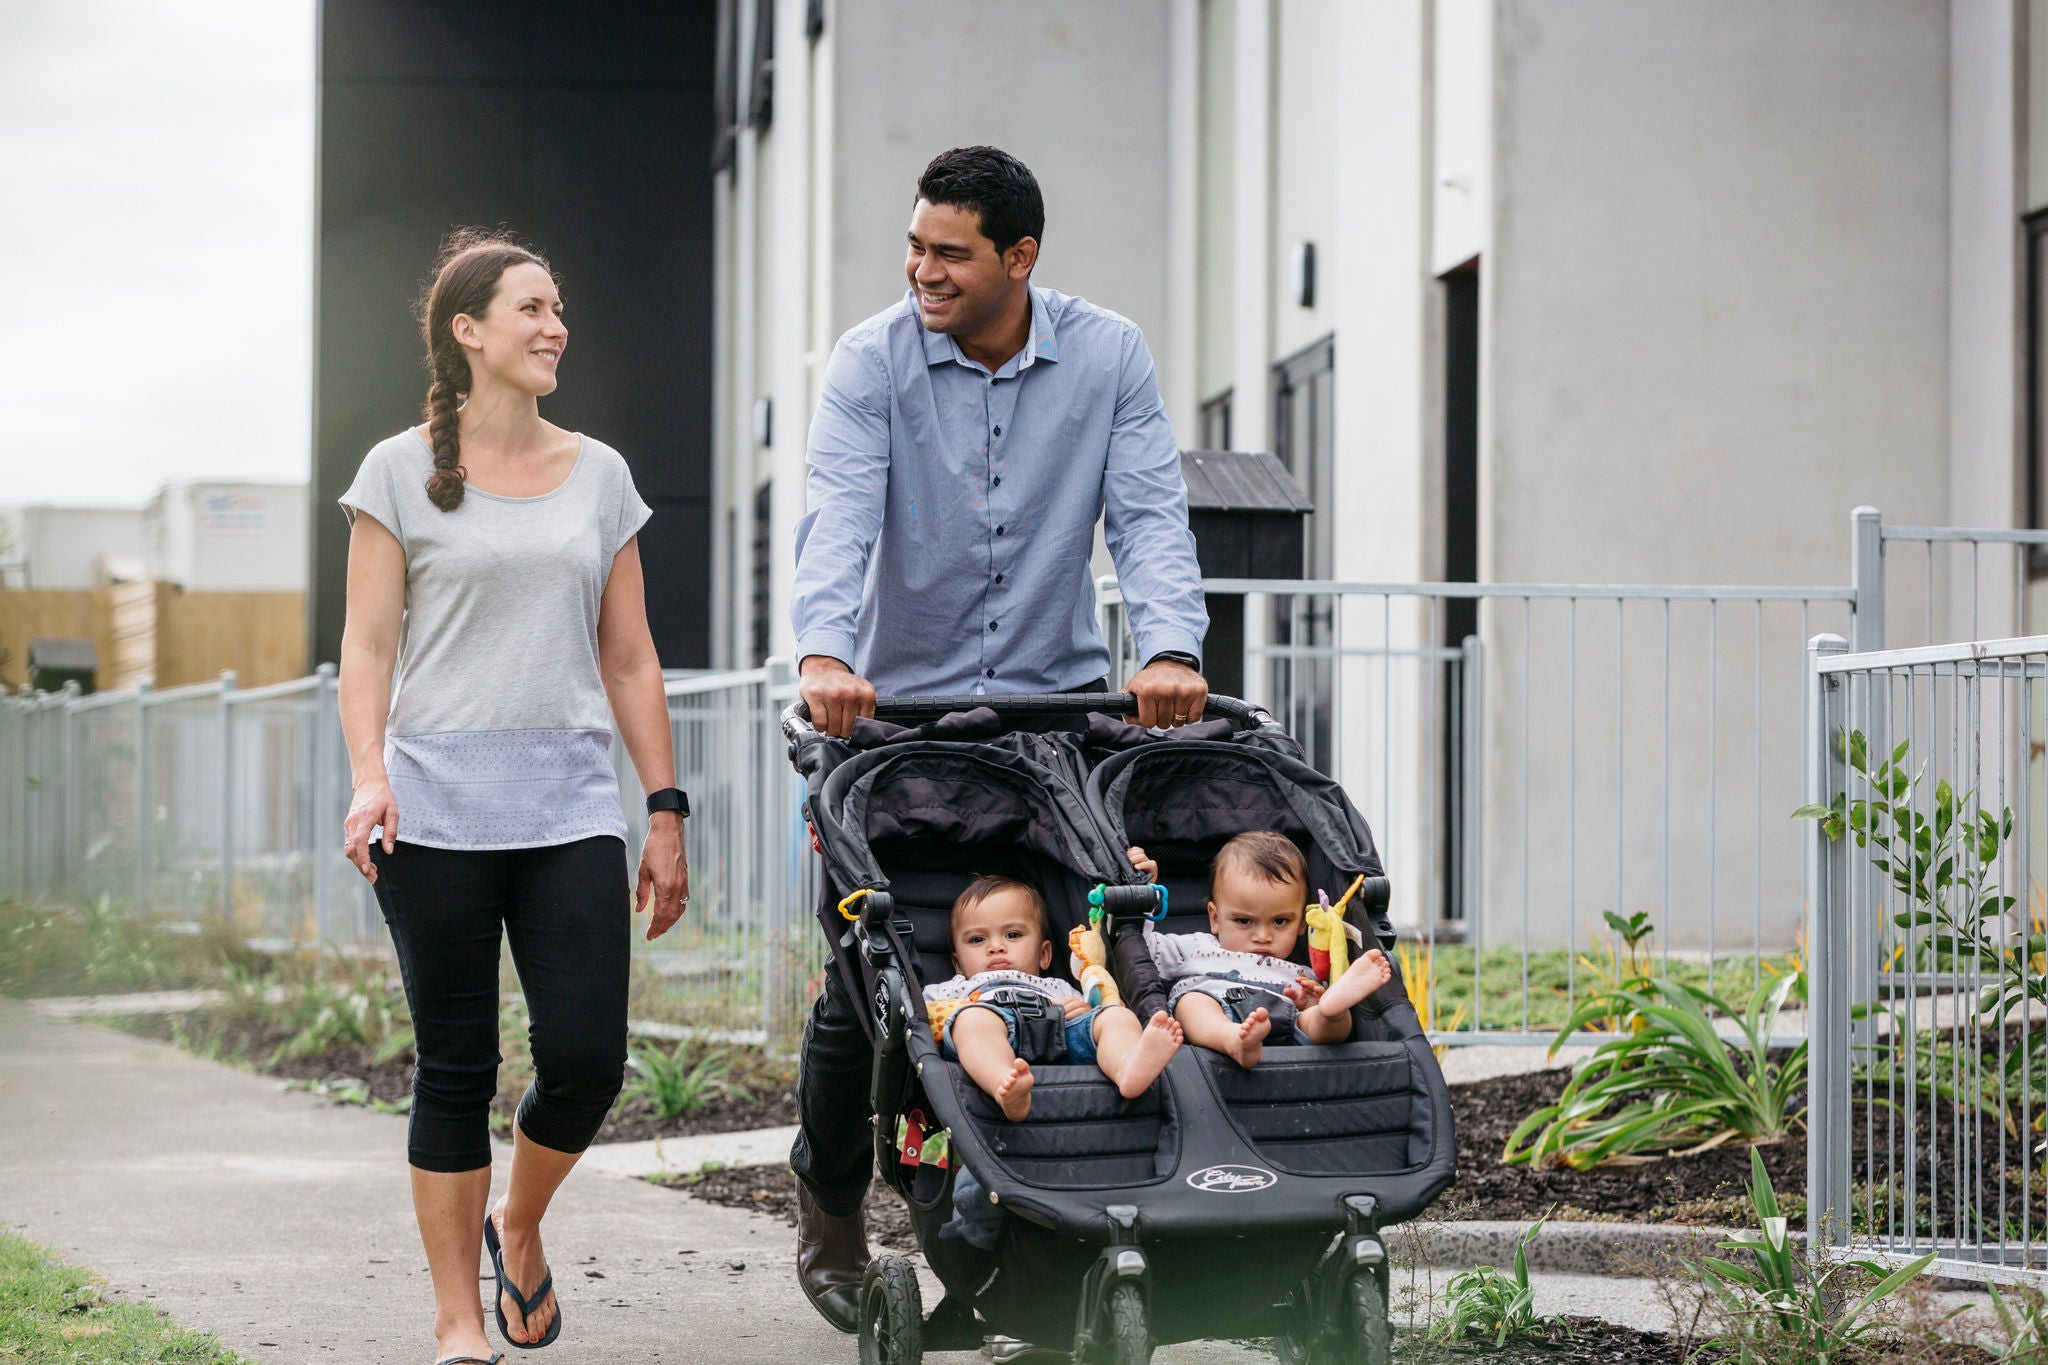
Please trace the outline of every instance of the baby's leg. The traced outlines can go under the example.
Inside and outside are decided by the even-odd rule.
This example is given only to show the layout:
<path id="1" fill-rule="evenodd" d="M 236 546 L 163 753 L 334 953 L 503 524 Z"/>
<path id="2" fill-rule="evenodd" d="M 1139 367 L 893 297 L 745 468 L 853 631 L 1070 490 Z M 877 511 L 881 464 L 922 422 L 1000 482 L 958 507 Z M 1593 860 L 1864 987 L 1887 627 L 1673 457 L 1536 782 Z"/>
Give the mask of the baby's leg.
<path id="1" fill-rule="evenodd" d="M 1256 1009 L 1241 1023 L 1231 1020 L 1220 1001 L 1198 990 L 1188 990 L 1175 1007 L 1175 1018 L 1183 1027 L 1186 1041 L 1228 1055 L 1242 1067 L 1253 1067 L 1261 1059 L 1263 1043 L 1271 1027 L 1268 1013 L 1263 1007 Z"/>
<path id="2" fill-rule="evenodd" d="M 1391 979 L 1391 968 L 1381 949 L 1373 948 L 1351 964 L 1343 975 L 1327 989 L 1318 1005 L 1318 1010 L 1327 1016 L 1346 1013 Z"/>
<path id="3" fill-rule="evenodd" d="M 1022 1122 L 1029 1114 L 1034 1079 L 1027 1063 L 1016 1055 L 1009 1042 L 1006 1020 L 991 1008 L 961 1008 L 951 1022 L 951 1036 L 961 1064 L 978 1086 L 995 1099 L 1010 1122 Z"/>
<path id="4" fill-rule="evenodd" d="M 1149 1025 L 1140 1025 L 1134 1012 L 1122 1005 L 1101 1009 L 1093 1023 L 1098 1066 L 1126 1098 L 1136 1097 L 1151 1085 L 1183 1042 L 1183 1028 L 1163 1011 L 1155 1013 Z"/>

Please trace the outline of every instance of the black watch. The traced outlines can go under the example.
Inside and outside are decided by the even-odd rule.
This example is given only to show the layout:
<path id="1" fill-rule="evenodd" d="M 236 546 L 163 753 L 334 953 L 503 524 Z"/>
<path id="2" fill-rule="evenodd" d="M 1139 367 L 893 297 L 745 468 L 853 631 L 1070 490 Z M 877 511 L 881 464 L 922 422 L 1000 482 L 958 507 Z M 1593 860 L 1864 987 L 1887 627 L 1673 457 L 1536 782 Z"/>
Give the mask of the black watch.
<path id="1" fill-rule="evenodd" d="M 1181 664 L 1199 673 L 1200 669 L 1200 660 L 1195 656 L 1184 652 L 1168 650 L 1157 653 L 1147 660 L 1147 666 L 1162 660 Z"/>
<path id="2" fill-rule="evenodd" d="M 686 792 L 674 786 L 651 792 L 646 799 L 646 810 L 649 815 L 663 811 L 672 811 L 687 819 L 690 813 L 689 801 Z"/>

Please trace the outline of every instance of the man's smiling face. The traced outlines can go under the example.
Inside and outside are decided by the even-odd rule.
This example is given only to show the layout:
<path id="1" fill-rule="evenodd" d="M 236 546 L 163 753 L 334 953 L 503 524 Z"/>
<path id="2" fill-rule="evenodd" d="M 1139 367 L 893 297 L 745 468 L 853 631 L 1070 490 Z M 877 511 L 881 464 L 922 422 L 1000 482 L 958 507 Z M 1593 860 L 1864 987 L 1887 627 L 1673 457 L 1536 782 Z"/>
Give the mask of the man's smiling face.
<path id="1" fill-rule="evenodd" d="M 1029 276 L 1028 261 L 1013 278 L 1014 263 L 1005 260 L 1018 252 L 1000 254 L 982 230 L 980 213 L 972 208 L 933 204 L 920 198 L 915 204 L 908 234 L 906 275 L 913 290 L 923 327 L 932 332 L 972 337 L 1001 324 L 1015 293 Z"/>

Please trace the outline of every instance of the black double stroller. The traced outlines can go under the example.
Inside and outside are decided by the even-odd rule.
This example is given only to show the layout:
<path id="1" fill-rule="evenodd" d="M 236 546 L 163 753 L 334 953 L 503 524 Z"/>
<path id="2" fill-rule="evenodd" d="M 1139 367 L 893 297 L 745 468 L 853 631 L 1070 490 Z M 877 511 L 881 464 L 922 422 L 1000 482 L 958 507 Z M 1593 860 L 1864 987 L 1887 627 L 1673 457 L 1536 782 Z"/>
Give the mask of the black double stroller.
<path id="1" fill-rule="evenodd" d="M 884 699 L 847 741 L 817 733 L 799 702 L 783 717 L 827 875 L 819 912 L 851 998 L 869 1002 L 877 1167 L 907 1202 L 917 1239 L 948 1297 L 972 1307 L 990 1332 L 1115 1365 L 1148 1361 L 1156 1342 L 1272 1336 L 1283 1360 L 1380 1364 L 1391 1355 L 1385 1228 L 1418 1214 L 1453 1180 L 1455 1149 L 1445 1081 L 1398 976 L 1357 1009 L 1348 1044 L 1270 1048 L 1255 1069 L 1185 1046 L 1147 1093 L 1125 1100 L 1096 1068 L 1037 1064 L 1030 1117 L 1014 1124 L 934 1042 L 921 988 L 950 976 L 949 907 L 973 876 L 1000 872 L 1027 880 L 1044 894 L 1057 944 L 1096 907 L 1121 995 L 1145 1019 L 1167 999 L 1142 937 L 1142 920 L 1167 910 L 1160 931 L 1204 930 L 1208 862 L 1225 840 L 1248 829 L 1278 829 L 1304 850 L 1312 889 L 1364 884 L 1345 912 L 1367 943 L 1392 948 L 1385 877 L 1366 826 L 1340 788 L 1301 760 L 1299 748 L 1261 709 L 1212 696 L 1205 722 L 1162 734 L 1123 723 L 1127 695 Z M 922 1359 L 924 1321 L 914 1266 L 887 1253 L 872 1262 L 861 1294 L 861 1360 L 894 1364 Z M 953 1213 L 953 1181 L 964 1165 L 1005 1213 L 992 1251 L 937 1234 Z M 1159 887 L 1144 882 L 1123 853 L 1135 843 L 1159 861 Z M 918 1159 L 945 1129 L 946 1165 Z"/>

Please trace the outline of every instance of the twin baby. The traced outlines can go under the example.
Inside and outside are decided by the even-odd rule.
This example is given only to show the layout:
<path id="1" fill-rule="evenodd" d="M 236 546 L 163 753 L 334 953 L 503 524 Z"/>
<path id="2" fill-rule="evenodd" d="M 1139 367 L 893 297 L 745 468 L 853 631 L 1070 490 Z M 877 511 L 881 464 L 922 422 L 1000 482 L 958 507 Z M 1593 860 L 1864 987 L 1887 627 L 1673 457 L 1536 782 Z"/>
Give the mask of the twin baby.
<path id="1" fill-rule="evenodd" d="M 1273 1029 L 1291 1027 L 1294 1041 L 1335 1044 L 1350 1037 L 1352 1008 L 1391 978 L 1391 968 L 1378 948 L 1368 951 L 1327 987 L 1287 959 L 1301 931 L 1309 892 L 1305 862 L 1294 842 L 1275 832 L 1237 835 L 1218 852 L 1211 866 L 1208 933 L 1162 934 L 1146 926 L 1146 941 L 1163 977 L 1172 983 L 1168 1007 L 1144 1025 L 1123 1005 L 1093 1006 L 1065 980 L 1046 976 L 1055 954 L 1046 907 L 1037 890 L 1015 879 L 987 875 L 970 884 L 951 909 L 951 940 L 957 977 L 924 989 L 928 1004 L 956 1004 L 944 1019 L 941 1045 L 1014 1123 L 1029 1116 L 1033 1080 L 1031 1061 L 1097 1065 L 1126 1098 L 1148 1089 L 1184 1040 L 1225 1054 L 1243 1067 L 1255 1066 Z M 1140 848 L 1128 851 L 1135 866 L 1153 876 L 1157 867 Z M 1051 1028 L 1032 1026 L 1050 1017 Z"/>

